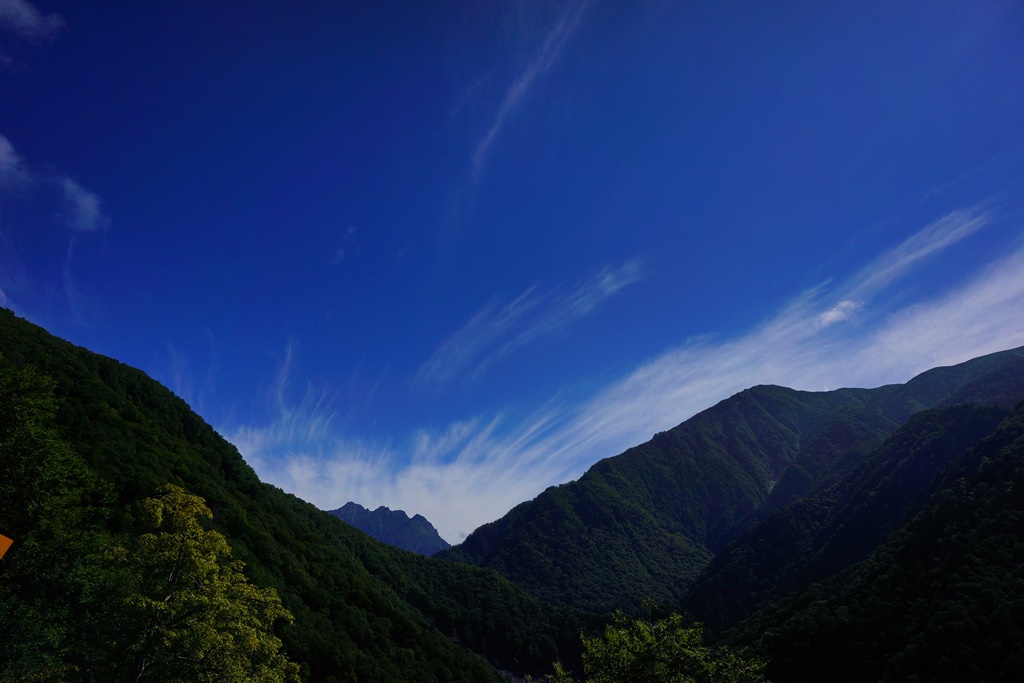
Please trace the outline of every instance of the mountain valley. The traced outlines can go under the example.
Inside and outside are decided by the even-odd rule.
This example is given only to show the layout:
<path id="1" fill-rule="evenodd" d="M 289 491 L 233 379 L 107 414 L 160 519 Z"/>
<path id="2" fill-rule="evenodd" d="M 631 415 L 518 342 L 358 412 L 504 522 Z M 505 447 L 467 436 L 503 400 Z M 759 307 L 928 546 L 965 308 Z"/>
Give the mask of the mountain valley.
<path id="1" fill-rule="evenodd" d="M 763 656 L 772 681 L 833 680 L 996 680 L 1019 667 L 1024 618 L 1024 461 L 1024 349 L 1010 350 L 922 373 L 905 384 L 817 393 L 764 385 L 747 389 L 618 456 L 599 461 L 578 480 L 550 488 L 432 559 L 386 545 L 259 479 L 238 453 L 181 400 L 139 371 L 63 341 L 5 311 L 0 311 L 1 451 L 6 480 L 0 530 L 16 542 L 0 565 L 3 681 L 50 675 L 72 681 L 118 662 L 95 624 L 121 612 L 96 587 L 113 580 L 108 558 L 112 549 L 141 543 L 146 503 L 170 483 L 204 499 L 212 512 L 212 529 L 223 535 L 253 585 L 275 593 L 294 620 L 276 620 L 271 631 L 302 681 L 477 681 L 549 675 L 556 660 L 580 674 L 580 634 L 596 634 L 618 609 L 627 614 L 682 612 L 704 623 L 709 639 Z M 70 538 L 59 553 L 54 538 Z"/>

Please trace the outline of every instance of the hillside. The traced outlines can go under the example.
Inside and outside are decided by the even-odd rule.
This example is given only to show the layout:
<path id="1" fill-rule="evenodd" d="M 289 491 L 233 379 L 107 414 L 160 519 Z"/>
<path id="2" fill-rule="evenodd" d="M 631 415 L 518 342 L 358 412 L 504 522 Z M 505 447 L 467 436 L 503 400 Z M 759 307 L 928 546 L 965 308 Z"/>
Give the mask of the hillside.
<path id="1" fill-rule="evenodd" d="M 816 393 L 762 385 L 739 393 L 640 446 L 595 464 L 580 480 L 547 490 L 433 559 L 385 545 L 325 512 L 260 481 L 236 451 L 178 398 L 139 371 L 65 342 L 3 310 L 0 314 L 0 459 L 4 472 L 0 532 L 12 531 L 17 543 L 0 566 L 0 680 L 94 678 L 120 660 L 103 648 L 124 630 L 119 606 L 109 600 L 128 576 L 111 563 L 113 549 L 136 545 L 146 501 L 172 483 L 204 499 L 249 582 L 275 592 L 295 623 L 277 615 L 271 639 L 308 681 L 502 681 L 498 670 L 543 676 L 557 659 L 578 670 L 581 631 L 594 632 L 604 621 L 593 615 L 615 609 L 637 610 L 650 598 L 669 608 L 684 605 L 716 635 L 759 649 L 775 682 L 847 676 L 845 680 L 937 678 L 936 660 L 961 679 L 994 680 L 1017 665 L 1024 600 L 1020 537 L 1024 406 L 1008 411 L 1024 394 L 1024 350 L 1018 349 L 923 373 L 904 385 Z"/>
<path id="2" fill-rule="evenodd" d="M 575 482 L 551 488 L 533 500 L 516 507 L 504 517 L 473 532 L 463 543 L 437 555 L 441 558 L 493 568 L 546 601 L 597 611 L 619 608 L 636 611 L 649 598 L 664 604 L 679 604 L 715 554 L 777 510 L 832 485 L 859 466 L 869 454 L 913 414 L 963 395 L 982 402 L 1007 402 L 1007 396 L 1024 396 L 1023 349 L 993 354 L 952 367 L 932 369 L 903 384 L 870 389 L 844 389 L 828 392 L 806 392 L 764 385 L 745 390 L 623 454 L 600 461 Z"/>
<path id="3" fill-rule="evenodd" d="M 894 531 L 900 528 L 938 475 L 964 451 L 992 432 L 1009 413 L 1004 408 L 965 406 L 928 410 L 915 415 L 850 474 L 820 493 L 806 497 L 779 510 L 721 551 L 696 583 L 684 603 L 687 610 L 714 630 L 733 626 L 767 602 L 832 575 L 864 559 Z"/>
<path id="4" fill-rule="evenodd" d="M 304 679 L 312 681 L 467 681 L 502 680 L 492 665 L 519 672 L 547 670 L 555 658 L 574 659 L 582 617 L 548 608 L 492 571 L 433 560 L 386 546 L 293 496 L 261 482 L 236 451 L 181 400 L 140 371 L 58 339 L 6 310 L 0 310 L 0 369 L 15 373 L 28 366 L 53 379 L 58 408 L 52 427 L 60 438 L 110 490 L 99 535 L 115 539 L 134 528 L 137 503 L 170 482 L 204 498 L 214 513 L 214 528 L 227 536 L 235 556 L 245 561 L 245 574 L 259 586 L 274 588 L 295 618 L 294 626 L 277 625 L 288 657 L 301 665 Z M 23 512 L 6 506 L 0 512 L 0 528 L 16 528 Z M 43 601 L 44 613 L 68 607 Z M 0 657 L 8 657 L 13 650 L 0 646 Z"/>
<path id="5" fill-rule="evenodd" d="M 1024 666 L 1024 494 L 1024 402 L 1013 413 L 951 461 L 948 468 L 928 486 L 907 520 L 867 557 L 839 573 L 769 602 L 732 631 L 732 640 L 754 645 L 770 660 L 769 675 L 775 681 L 825 680 L 844 681 L 987 681 L 1016 680 Z M 919 424 L 902 436 L 920 442 L 935 427 Z M 964 437 L 980 424 L 965 424 Z M 947 414 L 947 426 L 957 419 Z"/>
<path id="6" fill-rule="evenodd" d="M 378 540 L 393 546 L 426 556 L 430 556 L 451 546 L 437 532 L 431 523 L 421 515 L 417 514 L 411 518 L 402 510 L 391 510 L 383 505 L 372 511 L 354 502 L 350 502 L 340 508 L 328 512 L 333 515 Z"/>

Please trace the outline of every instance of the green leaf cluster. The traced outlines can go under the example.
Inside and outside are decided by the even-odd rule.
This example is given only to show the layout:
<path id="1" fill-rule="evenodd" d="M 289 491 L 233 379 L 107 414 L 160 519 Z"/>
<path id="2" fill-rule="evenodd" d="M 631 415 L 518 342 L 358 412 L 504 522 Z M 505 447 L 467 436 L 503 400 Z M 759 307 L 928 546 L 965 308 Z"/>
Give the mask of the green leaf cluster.
<path id="1" fill-rule="evenodd" d="M 60 680 L 78 669 L 86 654 L 77 635 L 94 627 L 93 615 L 84 616 L 78 606 L 89 601 L 97 586 L 98 550 L 107 542 L 106 523 L 112 498 L 110 487 L 101 482 L 62 440 L 52 424 L 56 408 L 52 382 L 31 369 L 16 372 L 0 366 L 0 532 L 15 541 L 0 565 L 0 678 L 8 680 Z"/>
<path id="2" fill-rule="evenodd" d="M 142 509 L 163 532 L 156 534 L 112 533 L 107 524 L 115 509 L 110 486 L 97 478 L 52 427 L 56 404 L 50 382 L 31 369 L 13 370 L 0 364 L 0 465 L 5 473 L 0 486 L 0 498 L 8 504 L 0 515 L 0 528 L 16 542 L 0 565 L 0 680 L 267 681 L 298 681 L 298 667 L 288 662 L 272 629 L 275 620 L 291 618 L 273 589 L 258 590 L 249 582 L 221 534 L 200 528 L 198 519 L 210 514 L 201 499 L 169 486 L 161 498 L 143 501 Z"/>
<path id="3" fill-rule="evenodd" d="M 631 618 L 618 611 L 601 636 L 583 637 L 583 661 L 587 683 L 738 683 L 764 683 L 764 662 L 755 657 L 746 656 L 724 647 L 712 647 L 705 644 L 703 626 L 698 623 L 688 625 L 679 613 L 660 619 Z M 554 678 L 555 683 L 572 683 L 572 677 L 559 667 Z"/>
<path id="4" fill-rule="evenodd" d="M 231 559 L 232 551 L 223 534 L 202 527 L 199 520 L 213 516 L 203 500 L 174 485 L 162 486 L 159 496 L 142 501 L 141 522 L 157 531 L 140 535 L 133 549 L 113 547 L 110 555 L 124 565 L 126 579 L 122 632 L 128 639 L 126 651 L 138 680 L 224 681 L 237 680 L 271 683 L 299 680 L 298 666 L 284 658 L 281 641 L 269 627 L 280 618 L 291 624 L 293 616 L 283 608 L 277 592 L 273 588 L 258 589 L 244 576 L 242 562 Z"/>

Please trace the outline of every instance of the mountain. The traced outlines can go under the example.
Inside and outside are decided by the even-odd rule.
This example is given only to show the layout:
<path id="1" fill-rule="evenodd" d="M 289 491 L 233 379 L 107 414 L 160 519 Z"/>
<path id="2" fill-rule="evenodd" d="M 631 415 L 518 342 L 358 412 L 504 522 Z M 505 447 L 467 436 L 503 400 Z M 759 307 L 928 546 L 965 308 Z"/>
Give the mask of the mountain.
<path id="1" fill-rule="evenodd" d="M 58 402 L 56 412 L 29 425 L 10 427 L 16 436 L 38 428 L 54 432 L 52 457 L 82 464 L 43 471 L 32 467 L 38 456 L 0 440 L 5 486 L 34 494 L 29 505 L 0 505 L 0 529 L 24 529 L 0 567 L 0 593 L 0 671 L 36 666 L 36 658 L 50 651 L 64 657 L 104 656 L 75 641 L 110 619 L 94 603 L 103 597 L 94 590 L 71 590 L 66 583 L 76 577 L 102 575 L 110 568 L 102 561 L 89 564 L 72 552 L 88 540 L 91 548 L 127 544 L 136 532 L 141 501 L 154 496 L 168 482 L 203 498 L 214 513 L 213 528 L 226 536 L 234 556 L 244 562 L 245 575 L 259 588 L 274 588 L 295 621 L 275 627 L 288 658 L 300 665 L 304 681 L 501 681 L 497 668 L 523 674 L 548 672 L 554 659 L 578 660 L 580 630 L 592 628 L 590 616 L 549 607 L 490 570 L 426 558 L 385 545 L 295 497 L 260 481 L 236 450 L 177 397 L 142 372 L 59 339 L 0 308 L 0 371 L 14 389 L 0 394 L 0 429 L 24 413 L 18 406 Z M 52 550 L 67 547 L 50 568 L 55 584 L 36 581 L 32 573 L 12 574 L 20 549 L 39 547 L 19 539 L 51 532 L 32 526 L 31 511 L 56 510 L 50 518 L 69 528 L 60 543 L 43 544 Z M 51 398 L 19 394 L 22 378 L 37 375 L 52 378 Z M 15 626 L 67 625 L 63 636 L 43 632 L 14 643 L 7 641 Z M 103 494 L 66 494 L 68 477 L 76 476 Z M 37 620 L 18 619 L 24 613 L 37 615 Z"/>
<path id="2" fill-rule="evenodd" d="M 989 434 L 1007 417 L 1008 411 L 1000 407 L 963 405 L 944 409 L 929 409 L 915 415 L 855 469 L 826 490 L 803 498 L 777 511 L 718 553 L 687 596 L 684 608 L 714 630 L 732 627 L 765 603 L 835 574 L 860 561 L 905 523 L 936 478 L 967 449 Z"/>
<path id="3" fill-rule="evenodd" d="M 0 309 L 0 531 L 16 539 L 0 566 L 0 680 L 120 679 L 125 676 L 97 676 L 93 667 L 115 663 L 124 605 L 109 598 L 127 549 L 139 540 L 148 503 L 171 483 L 203 498 L 214 513 L 210 529 L 221 533 L 261 596 L 274 592 L 295 620 L 278 619 L 272 626 L 284 654 L 308 681 L 500 681 L 502 669 L 520 676 L 548 674 L 556 658 L 579 670 L 580 633 L 595 633 L 610 609 L 638 610 L 651 597 L 670 609 L 684 606 L 707 623 L 711 636 L 759 651 L 776 683 L 805 680 L 1010 680 L 1024 665 L 1024 402 L 1024 348 L 922 373 L 904 385 L 814 393 L 763 385 L 741 392 L 623 454 L 597 463 L 580 480 L 549 489 L 446 551 L 432 559 L 383 544 L 331 515 L 258 480 L 238 452 L 176 396 L 137 370 L 63 341 Z"/>
<path id="4" fill-rule="evenodd" d="M 963 451 L 917 497 L 901 524 L 863 559 L 818 582 L 773 598 L 731 631 L 732 640 L 755 646 L 770 662 L 767 675 L 774 681 L 828 680 L 846 682 L 871 680 L 988 681 L 1016 680 L 1024 669 L 1024 496 L 1024 405 L 1022 401 L 1014 412 Z M 945 448 L 933 449 L 929 435 L 966 438 L 989 418 L 967 412 L 930 416 L 901 433 L 899 438 L 943 458 Z M 903 451 L 911 468 L 934 459 L 931 454 L 918 458 L 913 449 Z M 849 510 L 854 516 L 858 507 L 883 511 L 889 507 L 866 499 Z M 878 495 L 886 496 L 885 476 L 879 481 Z M 889 454 L 880 452 L 877 465 L 884 466 Z M 848 517 L 861 531 L 869 528 Z"/>
<path id="5" fill-rule="evenodd" d="M 871 452 L 915 413 L 959 399 L 1012 406 L 1011 398 L 1024 396 L 1024 348 L 984 356 L 956 366 L 930 370 L 903 384 L 870 389 L 844 389 L 828 392 L 805 392 L 770 385 L 747 389 L 623 454 L 598 462 L 577 481 L 548 489 L 533 500 L 519 505 L 502 518 L 476 530 L 461 544 L 440 553 L 436 557 L 493 568 L 545 601 L 600 612 L 619 608 L 637 611 L 648 598 L 663 604 L 680 604 L 716 554 L 778 510 L 827 489 L 862 464 Z"/>
<path id="6" fill-rule="evenodd" d="M 340 508 L 328 512 L 333 515 L 378 540 L 383 542 L 421 555 L 430 556 L 441 550 L 449 548 L 450 544 L 441 538 L 431 523 L 421 515 L 417 514 L 410 519 L 404 511 L 400 510 L 393 511 L 383 505 L 372 511 L 354 502 L 349 502 Z"/>

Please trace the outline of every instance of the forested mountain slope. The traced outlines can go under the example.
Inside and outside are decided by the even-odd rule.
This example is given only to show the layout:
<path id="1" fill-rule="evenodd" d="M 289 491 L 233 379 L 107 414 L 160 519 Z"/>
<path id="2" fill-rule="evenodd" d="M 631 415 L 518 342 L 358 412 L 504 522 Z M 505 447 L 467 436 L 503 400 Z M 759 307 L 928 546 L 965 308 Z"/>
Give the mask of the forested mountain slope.
<path id="1" fill-rule="evenodd" d="M 546 670 L 556 658 L 572 660 L 582 622 L 577 614 L 552 610 L 491 571 L 427 558 L 386 546 L 295 497 L 260 482 L 238 452 L 178 398 L 142 372 L 70 344 L 0 308 L 0 365 L 8 372 L 30 365 L 53 380 L 59 405 L 54 426 L 61 437 L 113 491 L 103 533 L 114 538 L 134 527 L 138 500 L 153 496 L 163 484 L 174 483 L 205 499 L 214 512 L 214 528 L 226 534 L 235 555 L 246 563 L 245 574 L 260 587 L 274 587 L 295 618 L 294 626 L 278 625 L 288 658 L 301 664 L 304 678 L 313 681 L 478 681 L 502 679 L 475 651 L 497 666 L 519 672 Z M 0 525 L 17 522 L 22 511 L 4 508 Z M 53 602 L 40 608 L 58 610 L 69 608 Z"/>
<path id="2" fill-rule="evenodd" d="M 905 384 L 869 389 L 844 389 L 828 392 L 805 392 L 768 385 L 747 389 L 623 454 L 597 462 L 580 480 L 551 488 L 533 500 L 516 507 L 504 517 L 475 531 L 461 544 L 436 556 L 495 569 L 544 600 L 599 611 L 621 608 L 635 610 L 647 599 L 677 605 L 715 554 L 770 513 L 806 496 L 827 488 L 862 463 L 867 455 L 914 413 L 965 394 L 982 399 L 1013 395 L 1024 383 L 1020 370 L 1024 349 L 993 354 L 952 367 L 931 369 Z"/>
<path id="3" fill-rule="evenodd" d="M 596 464 L 579 481 L 552 488 L 471 535 L 465 543 L 440 554 L 462 562 L 434 560 L 387 546 L 294 497 L 260 482 L 239 454 L 182 401 L 139 371 L 60 340 L 4 310 L 0 310 L 0 455 L 5 469 L 2 485 L 25 501 L 0 507 L 0 531 L 13 528 L 19 537 L 62 539 L 40 547 L 36 574 L 5 558 L 0 567 L 0 640 L 19 632 L 20 642 L 0 641 L 0 671 L 36 666 L 41 643 L 69 643 L 73 635 L 111 629 L 110 613 L 89 611 L 109 573 L 95 547 L 124 544 L 139 529 L 141 504 L 171 482 L 204 499 L 213 510 L 213 528 L 223 533 L 255 586 L 275 589 L 295 622 L 275 621 L 284 652 L 308 681 L 501 681 L 496 669 L 542 675 L 554 660 L 578 661 L 579 634 L 599 621 L 578 610 L 636 609 L 652 598 L 667 606 L 679 605 L 696 581 L 689 606 L 714 629 L 734 626 L 729 636 L 738 644 L 758 644 L 776 681 L 836 678 L 837 666 L 853 680 L 904 679 L 923 671 L 930 680 L 945 656 L 958 676 L 993 680 L 1021 662 L 1013 649 L 1022 642 L 1022 454 L 1024 407 L 1004 422 L 1008 409 L 1024 395 L 1024 350 L 1018 349 L 923 373 L 904 385 L 816 393 L 762 385 L 739 393 L 640 446 Z M 34 467 L 36 451 L 16 449 L 22 408 L 38 398 L 18 395 L 18 377 L 32 377 L 29 367 L 52 379 L 59 408 L 37 427 L 54 466 Z M 47 654 L 50 664 L 66 658 L 65 680 L 87 679 L 87 662 L 100 661 L 104 653 L 70 646 Z M 1001 670 L 983 668 L 986 657 L 1002 658 Z M 47 529 L 31 527 L 45 517 Z"/>
<path id="4" fill-rule="evenodd" d="M 1024 667 L 1024 495 L 1024 406 L 1022 402 L 1015 412 L 959 457 L 931 484 L 909 520 L 863 560 L 836 575 L 769 603 L 742 623 L 731 635 L 734 640 L 757 646 L 770 661 L 768 674 L 775 682 L 815 680 L 850 681 L 1016 681 Z M 924 444 L 932 428 L 926 419 L 903 435 Z M 965 425 L 964 436 L 980 424 Z"/>
<path id="5" fill-rule="evenodd" d="M 929 409 L 915 415 L 852 472 L 827 489 L 784 507 L 719 552 L 691 591 L 685 603 L 685 608 L 714 630 L 733 626 L 766 602 L 831 576 L 864 558 L 903 524 L 936 477 L 956 458 L 988 434 L 1008 415 L 1007 409 L 964 405 L 941 410 Z"/>
<path id="6" fill-rule="evenodd" d="M 451 546 L 438 533 L 431 523 L 421 515 L 417 514 L 411 518 L 402 510 L 391 510 L 383 505 L 372 511 L 354 502 L 350 502 L 339 508 L 328 512 L 333 515 L 380 541 L 421 555 L 430 556 Z"/>

